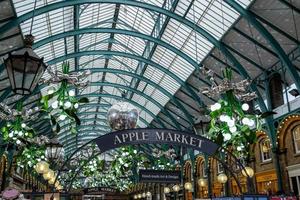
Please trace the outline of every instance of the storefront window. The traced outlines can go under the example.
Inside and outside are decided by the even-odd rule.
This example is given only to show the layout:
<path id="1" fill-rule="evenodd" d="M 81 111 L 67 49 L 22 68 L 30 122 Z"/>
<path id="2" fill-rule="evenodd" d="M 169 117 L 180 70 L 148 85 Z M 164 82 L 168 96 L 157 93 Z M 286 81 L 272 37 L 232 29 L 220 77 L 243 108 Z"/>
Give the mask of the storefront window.
<path id="1" fill-rule="evenodd" d="M 294 128 L 293 132 L 293 136 L 295 148 L 295 152 L 298 153 L 300 153 L 300 125 L 298 125 L 298 126 Z"/>
<path id="2" fill-rule="evenodd" d="M 260 147 L 262 162 L 267 162 L 271 160 L 271 154 L 270 139 L 266 138 L 267 139 L 263 139 L 260 143 Z"/>

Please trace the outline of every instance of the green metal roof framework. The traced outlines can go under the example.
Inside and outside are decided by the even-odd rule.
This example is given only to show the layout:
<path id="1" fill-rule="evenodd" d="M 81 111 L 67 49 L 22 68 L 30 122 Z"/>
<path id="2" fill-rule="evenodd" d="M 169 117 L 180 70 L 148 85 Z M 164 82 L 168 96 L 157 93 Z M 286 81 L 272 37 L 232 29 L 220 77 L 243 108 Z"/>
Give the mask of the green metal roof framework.
<path id="1" fill-rule="evenodd" d="M 105 116 L 101 101 L 105 102 L 109 99 L 122 99 L 116 94 L 109 94 L 109 88 L 114 88 L 118 91 L 127 90 L 127 100 L 138 107 L 148 115 L 141 115 L 141 121 L 144 125 L 154 127 L 170 127 L 178 129 L 191 129 L 194 122 L 194 113 L 215 100 L 203 95 L 198 95 L 199 87 L 210 85 L 205 79 L 197 75 L 198 69 L 203 65 L 217 71 L 217 80 L 221 79 L 217 66 L 232 66 L 235 74 L 244 78 L 255 79 L 260 75 L 252 75 L 268 70 L 261 61 L 257 61 L 246 53 L 241 51 L 243 47 L 238 47 L 229 41 L 227 36 L 236 34 L 249 42 L 278 61 L 271 67 L 282 64 L 282 69 L 287 70 L 290 83 L 294 83 L 298 89 L 300 88 L 299 67 L 296 62 L 298 57 L 294 55 L 296 51 L 287 51 L 283 44 L 278 42 L 278 37 L 270 29 L 283 36 L 299 46 L 299 38 L 295 38 L 254 9 L 261 1 L 257 0 L 247 9 L 247 0 L 224 0 L 226 9 L 231 8 L 242 16 L 235 24 L 231 24 L 232 28 L 227 32 L 220 27 L 215 34 L 208 28 L 201 18 L 214 6 L 215 1 L 211 1 L 208 5 L 196 24 L 190 12 L 195 6 L 204 5 L 201 1 L 193 0 L 186 6 L 181 14 L 177 14 L 183 5 L 182 1 L 174 0 L 154 0 L 149 2 L 114 0 L 76 0 L 72 1 L 57 1 L 38 7 L 35 11 L 35 18 L 60 9 L 71 8 L 73 15 L 71 15 L 73 26 L 65 31 L 56 32 L 46 35 L 37 41 L 33 47 L 37 50 L 52 46 L 63 40 L 65 48 L 63 54 L 56 55 L 46 61 L 51 65 L 57 66 L 61 61 L 68 60 L 74 61 L 74 71 L 91 69 L 93 76 L 102 73 L 101 82 L 93 83 L 91 87 L 99 87 L 98 91 L 92 91 L 78 95 L 93 98 L 92 102 L 79 108 L 83 122 L 94 122 L 93 130 L 85 129 L 85 123 L 79 127 L 78 135 L 70 140 L 66 146 L 70 151 L 78 147 L 78 141 L 83 142 L 97 135 L 90 134 L 83 135 L 85 130 L 91 133 L 102 126 L 95 124 L 97 120 L 102 120 L 106 118 L 98 118 L 97 115 Z M 195 42 L 197 34 L 215 46 L 202 59 L 198 60 L 196 52 L 196 57 L 181 49 L 185 46 L 178 46 L 166 40 L 166 32 L 170 31 L 170 26 L 176 29 L 176 23 L 188 28 L 189 34 L 185 42 L 195 33 Z M 155 54 L 163 48 L 177 55 L 196 70 L 187 79 L 182 80 L 181 76 L 170 69 L 173 65 L 166 65 L 157 60 Z M 154 24 L 147 33 L 143 30 L 138 30 L 134 24 L 130 26 L 130 21 L 121 18 L 125 12 L 122 8 L 127 9 L 131 8 L 142 9 L 153 18 Z M 82 27 L 82 15 L 94 4 L 105 5 L 114 7 L 112 18 L 108 18 L 96 23 Z M 6 24 L 0 27 L 0 42 L 16 35 L 9 36 L 1 39 L 4 32 L 19 25 L 29 20 L 33 15 L 33 11 L 24 10 L 15 18 L 10 18 Z M 175 93 L 151 78 L 145 76 L 148 67 L 161 71 L 164 75 L 161 81 L 168 77 L 181 87 Z M 269 110 L 265 104 L 264 99 L 270 100 L 264 94 L 267 90 L 266 86 L 253 83 L 250 88 L 258 94 L 257 103 L 263 112 Z M 243 29 L 243 20 L 247 21 L 264 39 L 266 44 Z M 167 104 L 162 101 L 146 91 L 149 85 L 155 88 L 168 98 Z M 159 112 L 154 114 L 151 106 L 147 107 L 136 102 L 136 95 L 141 97 L 159 108 Z M 134 49 L 128 45 L 131 38 L 141 39 L 146 45 L 142 49 Z M 280 3 L 295 12 L 299 14 L 299 9 L 297 3 L 291 3 L 284 0 L 268 0 Z M 272 118 L 268 118 L 267 123 L 271 140 L 276 147 L 276 137 Z M 229 21 L 218 12 L 209 16 L 213 19 L 209 22 L 217 26 L 220 15 L 225 25 Z M 9 99 L 14 99 L 14 95 L 10 95 L 9 88 L 0 89 L 0 100 Z M 94 42 L 83 47 L 80 46 L 86 35 L 96 35 Z M 139 63 L 135 70 L 127 61 Z M 69 137 L 68 130 L 62 133 L 63 140 Z M 113 75 L 119 79 L 118 83 L 108 79 Z M 70 38 L 74 38 L 73 49 L 68 45 Z M 94 65 L 94 61 L 104 60 L 103 66 L 98 64 Z M 117 39 L 125 36 L 129 38 L 127 42 Z M 99 34 L 110 36 L 96 40 Z M 5 77 L 0 80 L 1 84 L 8 81 Z M 255 69 L 258 73 L 251 72 L 249 65 Z M 114 101 L 108 100 L 107 105 L 107 109 Z M 116 63 L 120 64 L 124 69 L 116 68 Z M 14 0 L 17 6 L 21 4 L 19 0 Z M 50 131 L 46 128 L 42 125 L 39 129 Z M 34 101 L 28 101 L 28 105 L 34 104 Z M 68 127 L 68 121 L 62 127 Z M 149 121 L 147 116 L 154 118 Z M 106 49 L 100 49 L 106 44 Z M 176 62 L 176 56 L 171 62 Z M 31 7 L 25 3 L 24 7 Z M 211 65 L 212 61 L 216 66 Z M 3 65 L 0 69 L 3 72 Z M 90 58 L 82 63 L 86 58 Z"/>

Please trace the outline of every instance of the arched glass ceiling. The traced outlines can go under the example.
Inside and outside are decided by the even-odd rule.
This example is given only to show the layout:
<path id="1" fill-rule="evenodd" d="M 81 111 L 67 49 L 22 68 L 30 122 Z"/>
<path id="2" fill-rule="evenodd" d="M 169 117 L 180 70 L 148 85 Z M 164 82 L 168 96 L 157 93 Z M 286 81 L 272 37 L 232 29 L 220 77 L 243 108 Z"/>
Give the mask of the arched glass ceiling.
<path id="1" fill-rule="evenodd" d="M 90 28 L 94 29 L 103 28 L 127 30 L 151 36 L 171 45 L 197 63 L 201 62 L 213 47 L 212 43 L 185 25 L 173 19 L 168 18 L 163 14 L 137 7 L 110 3 L 93 3 L 59 8 L 34 17 L 33 34 L 36 38 L 36 43 L 61 33 L 79 29 Z M 136 59 L 113 54 L 107 55 L 96 54 L 70 58 L 71 70 L 91 68 L 106 68 L 126 70 L 143 76 L 164 88 L 173 96 L 195 69 L 195 67 L 185 59 L 169 49 L 146 39 L 124 34 L 104 32 L 102 33 L 88 33 L 62 37 L 45 44 L 35 49 L 37 54 L 44 57 L 46 62 L 70 54 L 87 51 L 102 51 L 123 52 L 145 58 L 162 67 L 182 81 L 178 82 L 165 71 L 160 70 L 153 66 Z M 153 0 L 144 2 L 171 11 L 191 21 L 196 23 L 218 40 L 237 19 L 238 13 L 224 2 L 220 0 L 179 1 L 175 0 Z M 129 76 L 102 72 L 93 74 L 90 78 L 90 82 L 105 82 L 124 85 L 135 88 L 154 99 L 163 107 L 171 99 L 154 86 Z M 129 91 L 127 96 L 150 111 L 155 116 L 161 111 L 160 107 L 145 97 Z M 96 94 L 104 91 L 109 94 L 120 96 L 121 91 L 119 87 L 101 86 L 94 85 L 85 89 L 81 94 Z M 18 17 L 33 10 L 34 1 L 28 0 L 13 0 Z M 20 24 L 23 34 L 29 33 L 31 22 L 31 18 Z M 100 103 L 105 100 L 112 104 L 117 100 L 90 96 L 91 102 Z M 35 8 L 40 8 L 60 1 L 38 1 Z M 140 109 L 141 116 L 150 124 L 154 117 Z M 247 7 L 251 1 L 245 0 L 239 2 L 243 7 Z M 99 112 L 106 111 L 95 107 L 90 111 Z M 52 62 L 52 66 L 60 67 L 61 63 Z M 139 126 L 143 127 L 147 125 L 141 121 Z M 90 118 L 92 114 L 84 116 Z"/>
<path id="2" fill-rule="evenodd" d="M 139 106 L 142 120 L 138 123 L 140 127 L 150 126 L 183 129 L 190 128 L 194 121 L 201 113 L 202 101 L 206 106 L 216 100 L 198 94 L 200 87 L 207 86 L 207 81 L 194 70 L 201 64 L 213 69 L 220 76 L 220 68 L 230 64 L 235 70 L 235 78 L 240 79 L 248 76 L 252 79 L 260 78 L 263 71 L 287 62 L 284 57 L 288 55 L 293 64 L 284 66 L 289 72 L 284 75 L 288 84 L 293 84 L 298 74 L 291 73 L 291 69 L 298 67 L 296 49 L 299 45 L 299 29 L 296 22 L 299 17 L 299 6 L 296 1 L 288 2 L 284 0 L 256 0 L 249 9 L 250 14 L 233 5 L 235 1 L 243 8 L 247 8 L 252 1 L 214 0 L 201 0 L 129 1 L 107 0 L 92 1 L 84 0 L 74 6 L 72 1 L 57 1 L 37 0 L 37 9 L 42 8 L 45 12 L 34 17 L 33 32 L 37 39 L 35 49 L 40 56 L 44 56 L 47 62 L 52 66 L 59 68 L 63 60 L 69 60 L 73 70 L 91 69 L 93 73 L 89 80 L 94 83 L 77 95 L 87 95 L 92 102 L 80 109 L 81 117 L 86 125 L 98 124 L 97 119 L 105 119 L 106 108 L 101 105 L 110 105 L 117 101 L 125 87 L 128 92 L 126 98 Z M 20 47 L 20 29 L 17 27 L 2 37 L 0 43 L 4 48 L 3 54 L 11 49 Z M 11 104 L 21 97 L 11 95 L 5 91 L 9 85 L 5 73 L 1 73 L 0 99 L 6 98 L 7 102 Z M 13 1 L 17 14 L 20 18 L 33 9 L 34 0 Z M 266 38 L 262 28 L 248 19 L 253 16 L 263 25 L 280 44 L 284 52 L 280 52 L 280 48 L 276 47 L 269 37 Z M 28 34 L 31 20 L 31 15 L 19 25 L 24 34 Z M 260 95 L 264 98 L 264 85 L 258 83 L 257 87 Z M 14 19 L 14 14 L 4 12 L 9 17 L 0 19 L 4 22 Z M 196 22 L 202 30 L 195 33 L 194 26 L 186 22 Z M 291 23 L 284 23 L 277 20 L 277 14 Z M 34 104 L 35 98 L 25 100 L 29 106 Z M 16 43 L 10 49 L 8 45 L 12 37 Z M 49 5 L 62 5 L 48 11 Z M 8 0 L 3 0 L 8 6 L 7 10 L 12 9 Z M 244 16 L 236 22 L 240 11 Z M 222 39 L 222 43 L 216 43 L 214 39 L 218 40 Z M 166 17 L 171 16 L 173 11 L 177 17 Z M 61 137 L 68 136 L 67 130 Z M 227 57 L 230 53 L 235 57 Z M 261 98 L 261 106 L 265 106 Z M 66 130 L 69 124 L 66 120 Z M 97 82 L 104 83 L 97 86 Z M 214 47 L 215 44 L 221 51 Z M 224 51 L 225 47 L 229 52 Z"/>

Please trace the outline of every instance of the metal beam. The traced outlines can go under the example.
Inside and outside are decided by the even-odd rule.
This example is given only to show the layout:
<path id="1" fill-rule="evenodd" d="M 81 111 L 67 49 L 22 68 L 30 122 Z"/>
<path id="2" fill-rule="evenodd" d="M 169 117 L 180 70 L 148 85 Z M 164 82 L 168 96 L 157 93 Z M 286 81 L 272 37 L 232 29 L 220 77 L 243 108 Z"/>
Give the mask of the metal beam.
<path id="1" fill-rule="evenodd" d="M 198 68 L 198 65 L 196 61 L 195 61 L 189 56 L 180 50 L 173 46 L 165 42 L 164 41 L 142 33 L 129 30 L 120 29 L 104 28 L 84 28 L 82 29 L 69 31 L 55 35 L 50 36 L 41 40 L 36 42 L 33 46 L 34 49 L 54 41 L 57 40 L 75 35 L 87 34 L 96 33 L 112 33 L 117 34 L 126 35 L 139 38 L 150 41 L 171 51 L 178 55 L 188 62 L 190 64 L 196 69 Z M 205 84 L 209 85 L 208 81 L 202 80 Z M 200 99 L 195 99 L 198 100 Z"/>
<path id="2" fill-rule="evenodd" d="M 188 122 L 191 124 L 193 124 L 193 119 L 192 117 L 184 107 L 181 102 L 178 101 L 177 98 L 170 93 L 159 85 L 148 79 L 143 76 L 141 76 L 137 74 L 123 70 L 114 69 L 108 68 L 88 68 L 86 69 L 80 69 L 83 70 L 89 70 L 93 73 L 103 72 L 117 74 L 123 74 L 129 76 L 134 77 L 149 84 L 156 88 L 160 91 L 165 95 L 171 99 L 178 108 L 179 110 L 180 108 L 187 118 Z M 91 86 L 101 86 L 101 83 L 99 82 L 95 82 L 97 83 L 90 83 Z M 126 86 L 122 85 L 123 86 L 119 88 L 124 88 L 125 86 L 127 90 L 130 87 Z M 136 93 L 141 93 L 140 91 L 136 90 L 134 90 L 138 92 Z M 44 86 L 39 86 L 41 87 L 40 89 Z M 165 108 L 161 109 L 164 110 Z M 145 94 L 143 93 L 142 93 L 143 95 Z"/>
<path id="3" fill-rule="evenodd" d="M 272 47 L 289 73 L 295 84 L 298 90 L 300 90 L 300 77 L 296 69 L 280 45 L 272 35 L 255 17 L 252 13 L 251 11 L 245 9 L 241 6 L 234 0 L 223 0 L 227 3 L 238 12 L 256 28 L 259 32 Z"/>
<path id="4" fill-rule="evenodd" d="M 300 14 L 300 9 L 295 6 L 291 3 L 285 0 L 279 0 L 280 2 L 289 8 L 295 11 L 299 14 Z"/>
<path id="5" fill-rule="evenodd" d="M 197 96 L 195 92 L 190 88 L 187 86 L 185 82 L 181 80 L 178 76 L 169 72 L 169 70 L 158 64 L 152 61 L 146 59 L 140 56 L 130 54 L 125 52 L 111 51 L 96 50 L 94 51 L 87 51 L 69 54 L 68 55 L 56 58 L 48 62 L 48 64 L 55 64 L 55 63 L 75 57 L 79 57 L 87 55 L 105 55 L 125 57 L 137 60 L 141 62 L 144 62 L 158 69 L 167 74 L 171 77 L 181 85 L 188 91 L 195 95 L 192 96 Z M 189 115 L 186 112 L 187 116 Z"/>
<path id="6" fill-rule="evenodd" d="M 2 102 L 11 92 L 11 87 L 8 87 L 2 94 L 0 97 L 0 102 Z"/>
<path id="7" fill-rule="evenodd" d="M 114 29 L 116 28 L 116 24 L 118 20 L 120 7 L 120 4 L 116 4 L 114 13 L 112 27 L 110 28 Z M 110 37 L 109 40 L 112 41 L 108 43 L 108 46 L 107 51 L 111 51 L 112 47 L 114 43 L 113 44 L 114 37 L 114 33 L 110 33 Z M 105 61 L 104 68 L 108 68 L 110 58 L 106 58 Z M 103 82 L 105 81 L 106 73 L 107 72 L 103 72 L 102 75 L 101 82 Z M 103 93 L 103 86 L 101 86 L 100 89 L 99 93 Z M 99 96 L 98 101 L 99 104 L 101 102 L 101 98 Z M 97 106 L 96 111 L 97 112 L 99 108 Z M 95 119 L 97 118 L 97 114 L 95 114 Z M 94 121 L 94 125 L 96 122 L 97 121 Z"/>
<path id="8" fill-rule="evenodd" d="M 85 0 L 77 1 L 79 0 L 76 0 L 72 1 L 64 1 L 55 3 L 39 8 L 35 10 L 35 16 L 54 10 L 59 8 L 76 5 L 78 4 L 95 3 L 107 3 L 122 4 L 130 6 L 134 6 L 148 10 L 149 10 L 160 13 L 166 16 L 174 19 L 184 24 L 198 32 L 200 34 L 215 45 L 227 56 L 228 53 L 230 54 L 230 52 L 223 51 L 222 45 L 219 41 L 206 31 L 202 28 L 199 26 L 194 24 L 194 23 L 175 13 L 157 6 L 143 2 L 134 1 L 114 0 Z M 25 14 L 20 16 L 19 17 L 0 28 L 0 34 L 6 31 L 24 21 L 32 17 L 32 14 L 33 13 L 29 12 Z"/>
<path id="9" fill-rule="evenodd" d="M 162 36 L 170 20 L 170 17 L 164 17 L 164 15 L 160 14 L 159 14 L 154 24 L 154 26 L 152 30 L 150 35 L 156 38 L 161 39 Z M 142 56 L 145 57 L 150 60 L 153 56 L 155 51 L 157 48 L 157 43 L 156 43 L 152 45 L 150 41 L 149 40 L 145 46 Z M 174 0 L 172 1 L 171 1 L 169 6 L 167 1 L 164 1 L 162 7 L 170 7 L 166 9 L 172 12 L 174 12 L 179 2 L 179 0 Z M 143 75 L 147 68 L 147 64 L 145 63 L 139 63 L 135 71 L 135 73 L 142 75 Z M 139 84 L 139 80 L 133 78 L 130 85 L 134 88 L 137 88 Z M 129 93 L 128 97 L 131 99 L 133 97 L 133 93 Z M 196 66 L 197 70 L 198 66 Z M 144 88 L 146 87 L 145 85 Z"/>

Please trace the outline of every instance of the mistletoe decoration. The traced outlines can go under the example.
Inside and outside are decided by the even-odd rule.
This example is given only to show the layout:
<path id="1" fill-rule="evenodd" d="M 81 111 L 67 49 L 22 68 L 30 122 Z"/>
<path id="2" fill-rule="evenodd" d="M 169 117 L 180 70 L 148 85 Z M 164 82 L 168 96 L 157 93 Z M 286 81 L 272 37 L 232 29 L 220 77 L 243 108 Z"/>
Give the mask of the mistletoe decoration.
<path id="1" fill-rule="evenodd" d="M 231 148 L 236 156 L 241 157 L 249 156 L 250 148 L 250 144 L 256 143 L 256 130 L 261 130 L 261 123 L 260 121 L 262 116 L 255 115 L 248 113 L 249 105 L 245 102 L 241 102 L 244 100 L 252 100 L 256 95 L 252 93 L 247 92 L 248 87 L 250 83 L 245 80 L 238 83 L 232 83 L 232 72 L 231 68 L 224 68 L 223 73 L 224 79 L 220 85 L 217 85 L 213 78 L 210 71 L 210 80 L 214 82 L 211 89 L 204 88 L 202 93 L 206 93 L 209 91 L 213 94 L 221 94 L 220 100 L 216 103 L 210 106 L 210 116 L 211 120 L 208 134 L 210 138 L 220 145 L 224 147 L 231 147 Z"/>
<path id="2" fill-rule="evenodd" d="M 9 115 L 5 115 L 5 117 L 0 119 L 6 120 L 6 121 L 5 125 L 1 128 L 1 132 L 2 140 L 6 143 L 10 144 L 14 144 L 18 146 L 22 146 L 27 144 L 30 143 L 29 140 L 34 138 L 35 134 L 34 130 L 25 123 L 25 119 L 29 119 L 31 116 L 26 114 L 25 116 L 25 112 L 23 108 L 22 103 L 18 102 L 20 103 L 17 103 L 17 109 L 11 109 L 6 107 L 9 107 L 1 103 L 1 108 L 5 108 L 5 112 L 10 113 Z"/>
<path id="3" fill-rule="evenodd" d="M 176 151 L 173 149 L 171 148 L 169 149 L 168 150 L 166 146 L 163 150 L 155 148 L 152 150 L 152 154 L 154 157 L 155 158 L 154 161 L 152 168 L 158 170 L 171 170 L 175 168 L 175 166 L 173 162 L 177 157 Z"/>
<path id="4" fill-rule="evenodd" d="M 45 154 L 45 146 L 32 145 L 24 148 L 22 152 L 21 150 L 17 156 L 17 165 L 23 168 L 27 167 L 31 168 L 35 166 L 38 162 L 42 161 L 46 161 Z"/>
<path id="5" fill-rule="evenodd" d="M 49 141 L 48 137 L 44 136 L 36 136 L 34 129 L 29 126 L 26 121 L 34 119 L 33 112 L 35 111 L 39 111 L 39 108 L 36 107 L 34 110 L 30 109 L 24 109 L 21 102 L 18 102 L 16 109 L 11 109 L 7 106 L 5 104 L 1 103 L 0 107 L 5 111 L 5 115 L 3 111 L 2 114 L 1 119 L 6 121 L 5 125 L 1 129 L 1 133 L 2 141 L 7 145 L 15 145 L 17 152 L 17 163 L 19 167 L 25 168 L 29 167 L 30 168 L 36 165 L 36 163 L 42 160 L 45 160 L 45 144 Z"/>
<path id="6" fill-rule="evenodd" d="M 78 72 L 70 72 L 70 68 L 69 63 L 62 63 L 62 72 L 56 70 L 55 72 L 48 68 L 47 70 L 51 78 L 46 80 L 42 78 L 41 83 L 48 84 L 58 84 L 60 88 L 56 89 L 53 87 L 48 88 L 48 94 L 42 97 L 41 101 L 42 105 L 42 110 L 49 113 L 52 125 L 56 127 L 56 132 L 60 132 L 60 126 L 53 114 L 59 113 L 58 119 L 62 121 L 67 118 L 76 123 L 71 129 L 72 134 L 77 132 L 75 126 L 80 125 L 80 120 L 77 115 L 77 110 L 80 104 L 85 103 L 89 103 L 88 98 L 84 97 L 79 99 L 75 96 L 75 90 L 70 88 L 72 87 L 77 89 L 80 88 L 85 88 L 89 83 L 88 81 L 84 81 L 85 78 L 91 74 L 90 71 Z"/>
<path id="7" fill-rule="evenodd" d="M 133 170 L 136 165 L 139 168 L 147 168 L 150 164 L 150 162 L 146 155 L 140 151 L 139 151 L 133 146 L 129 146 L 121 148 L 121 151 L 118 151 L 116 155 L 115 154 L 114 159 L 111 164 L 111 168 L 113 172 L 116 176 L 122 176 L 132 172 L 130 171 Z"/>

